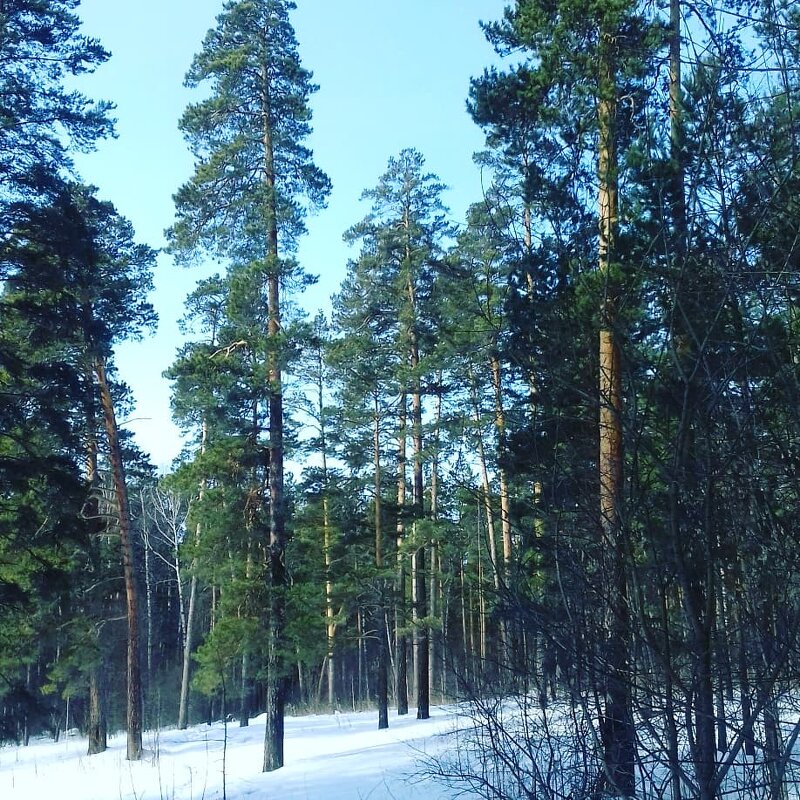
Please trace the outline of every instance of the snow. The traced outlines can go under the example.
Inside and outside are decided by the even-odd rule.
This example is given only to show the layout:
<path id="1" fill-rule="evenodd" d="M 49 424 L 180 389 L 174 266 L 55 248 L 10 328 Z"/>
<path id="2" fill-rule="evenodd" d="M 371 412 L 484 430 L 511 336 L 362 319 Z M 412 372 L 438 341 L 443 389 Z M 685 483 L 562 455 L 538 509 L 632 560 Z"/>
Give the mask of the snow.
<path id="1" fill-rule="evenodd" d="M 447 735 L 455 730 L 458 718 L 455 707 L 433 707 L 430 720 L 417 721 L 413 710 L 405 717 L 390 716 L 390 729 L 377 731 L 377 712 L 368 712 L 286 717 L 285 765 L 280 771 L 262 774 L 264 716 L 253 719 L 249 727 L 240 728 L 236 722 L 228 724 L 225 776 L 226 798 L 276 798 L 290 800 L 448 800 L 454 794 L 420 773 L 422 760 L 447 748 Z M 36 739 L 27 747 L 6 746 L 0 749 L 0 797 L 27 800 L 217 800 L 223 797 L 223 723 L 190 727 L 186 730 L 168 729 L 145 734 L 145 758 L 137 763 L 126 761 L 124 732 L 109 738 L 109 748 L 104 754 L 86 756 L 87 740 L 74 735 L 57 742 Z"/>

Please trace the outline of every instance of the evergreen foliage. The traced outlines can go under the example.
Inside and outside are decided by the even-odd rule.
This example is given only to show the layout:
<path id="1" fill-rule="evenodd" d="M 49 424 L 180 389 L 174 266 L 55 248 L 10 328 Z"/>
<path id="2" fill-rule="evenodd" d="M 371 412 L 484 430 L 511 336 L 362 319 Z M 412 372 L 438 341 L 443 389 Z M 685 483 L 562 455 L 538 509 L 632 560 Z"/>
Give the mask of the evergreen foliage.
<path id="1" fill-rule="evenodd" d="M 20 193 L 29 195 L 38 193 L 41 181 L 70 167 L 69 150 L 89 150 L 97 139 L 113 134 L 109 113 L 113 107 L 109 102 L 94 102 L 79 92 L 65 88 L 65 78 L 92 71 L 110 57 L 99 42 L 80 35 L 80 19 L 74 12 L 80 0 L 6 0 L 0 9 L 0 94 L 4 99 L 0 120 L 0 200 L 3 204 Z M 0 216 L 1 230 L 7 230 L 8 222 Z"/>

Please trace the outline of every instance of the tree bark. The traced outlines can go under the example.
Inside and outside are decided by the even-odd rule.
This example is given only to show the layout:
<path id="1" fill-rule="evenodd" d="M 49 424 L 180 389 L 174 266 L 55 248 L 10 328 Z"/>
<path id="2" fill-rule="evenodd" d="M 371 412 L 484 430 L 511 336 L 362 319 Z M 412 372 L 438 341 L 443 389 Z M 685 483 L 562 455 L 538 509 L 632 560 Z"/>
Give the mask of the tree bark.
<path id="1" fill-rule="evenodd" d="M 320 342 L 317 367 L 317 411 L 319 422 L 323 485 L 323 542 L 325 573 L 326 621 L 326 638 L 327 646 L 326 661 L 327 683 L 327 699 L 329 710 L 333 711 L 335 707 L 335 668 L 336 664 L 335 641 L 336 628 L 334 604 L 334 590 L 332 570 L 332 559 L 333 537 L 330 514 L 330 492 L 327 453 L 327 434 L 325 422 L 324 388 L 323 377 L 324 364 L 322 346 Z"/>
<path id="2" fill-rule="evenodd" d="M 142 695 L 139 647 L 139 628 L 137 594 L 135 582 L 134 563 L 127 489 L 114 408 L 103 360 L 98 357 L 93 366 L 99 389 L 108 443 L 114 488 L 119 518 L 119 535 L 122 555 L 128 629 L 127 644 L 127 759 L 132 761 L 142 759 Z"/>
<path id="3" fill-rule="evenodd" d="M 430 518 L 433 524 L 434 533 L 430 545 L 428 612 L 431 619 L 436 618 L 437 612 L 442 620 L 442 630 L 445 630 L 440 576 L 441 575 L 437 525 L 439 518 L 439 457 L 440 435 L 443 405 L 442 374 L 440 369 L 437 381 L 438 386 L 432 438 L 432 450 L 430 488 Z M 428 681 L 429 693 L 436 684 L 437 652 L 437 636 L 429 627 L 429 650 Z M 442 676 L 444 672 L 444 654 L 443 647 L 439 665 Z M 446 636 L 441 636 L 442 642 L 446 642 Z M 440 601 L 437 609 L 437 596 Z"/>
<path id="4" fill-rule="evenodd" d="M 191 658 L 194 641 L 198 580 L 196 574 L 196 559 L 193 559 L 189 598 L 186 623 L 186 630 L 183 651 L 180 697 L 177 729 L 184 730 L 188 727 L 189 692 L 191 669 Z"/>
<path id="5" fill-rule="evenodd" d="M 397 547 L 397 588 L 395 604 L 395 661 L 397 713 L 402 716 L 408 713 L 407 650 L 406 615 L 406 558 L 404 553 L 405 531 L 406 460 L 406 396 L 404 392 L 400 399 L 398 435 L 397 501 L 396 543 Z"/>
<path id="6" fill-rule="evenodd" d="M 381 460 L 379 399 L 376 392 L 374 400 L 373 454 L 374 462 L 374 492 L 375 566 L 378 573 L 377 586 L 378 596 L 377 601 L 378 660 L 377 673 L 378 729 L 388 729 L 388 651 L 385 580 L 382 574 L 383 566 L 383 534 L 381 500 Z"/>
<path id="7" fill-rule="evenodd" d="M 268 554 L 269 608 L 266 683 L 266 715 L 263 771 L 272 771 L 284 765 L 285 664 L 281 655 L 285 626 L 287 575 L 284 561 L 286 542 L 284 496 L 284 460 L 282 376 L 279 341 L 281 332 L 280 282 L 275 164 L 274 160 L 270 81 L 267 66 L 262 67 L 262 95 L 265 203 L 264 210 L 267 234 L 267 305 L 269 439 L 269 539 Z"/>
<path id="8" fill-rule="evenodd" d="M 330 516 L 330 505 L 327 490 L 327 472 L 325 456 L 323 451 L 323 467 L 324 479 L 326 486 L 323 498 L 323 527 L 325 571 L 326 623 L 326 640 L 327 648 L 326 657 L 327 701 L 328 707 L 332 712 L 335 708 L 335 669 L 336 663 L 335 642 L 336 626 L 333 593 L 332 566 L 332 536 Z"/>
<path id="9" fill-rule="evenodd" d="M 239 727 L 248 727 L 250 719 L 250 653 L 249 648 L 245 645 L 242 655 L 241 666 L 241 679 L 239 711 Z"/>
<path id="10" fill-rule="evenodd" d="M 501 364 L 497 354 L 493 353 L 490 359 L 490 363 L 495 406 L 495 426 L 497 437 L 497 460 L 498 478 L 500 487 L 501 531 L 503 550 L 503 573 L 506 586 L 510 584 L 513 548 L 510 513 L 510 494 L 508 484 L 507 471 L 503 465 L 504 457 L 506 433 L 505 428 L 505 413 L 503 405 Z"/>
<path id="11" fill-rule="evenodd" d="M 513 549 L 510 512 L 510 496 L 507 473 L 504 463 L 506 444 L 506 428 L 503 401 L 502 373 L 500 361 L 497 352 L 492 352 L 490 359 L 491 380 L 494 394 L 494 420 L 497 439 L 496 452 L 496 465 L 499 484 L 501 536 L 503 556 L 502 585 L 507 591 L 511 585 Z M 513 652 L 518 641 L 518 631 L 505 613 L 500 626 L 502 640 L 498 666 L 509 671 L 511 675 L 515 675 L 512 665 Z"/>
<path id="12" fill-rule="evenodd" d="M 150 532 L 147 526 L 147 520 L 144 493 L 140 491 L 140 508 L 142 515 L 142 532 L 143 536 L 145 592 L 146 636 L 146 653 L 145 657 L 146 673 L 145 680 L 149 683 L 152 678 L 153 670 L 153 594 L 150 555 L 152 547 L 150 539 Z"/>
<path id="13" fill-rule="evenodd" d="M 87 754 L 91 755 L 103 752 L 107 749 L 107 726 L 105 708 L 105 696 L 101 667 L 96 667 L 91 670 L 89 677 L 89 695 L 88 732 L 88 747 Z"/>
<path id="14" fill-rule="evenodd" d="M 83 515 L 87 522 L 89 546 L 93 551 L 96 547 L 95 538 L 103 531 L 104 524 L 101 518 L 97 493 L 99 480 L 98 465 L 97 424 L 94 401 L 94 393 L 90 390 L 94 382 L 90 371 L 85 375 L 86 393 L 85 405 L 86 415 L 86 484 L 88 492 Z M 89 676 L 88 697 L 89 701 L 88 724 L 88 756 L 104 752 L 107 748 L 107 725 L 105 695 L 105 686 L 103 680 L 104 660 L 104 651 L 102 641 L 102 625 L 96 625 L 95 632 L 98 654 L 98 663 L 92 667 Z M 30 667 L 27 669 L 27 684 L 30 685 Z M 26 717 L 25 735 L 27 744 L 28 729 Z"/>
<path id="15" fill-rule="evenodd" d="M 635 735 L 632 716 L 630 661 L 630 615 L 626 571 L 626 542 L 622 516 L 623 498 L 623 455 L 621 355 L 616 335 L 618 291 L 617 280 L 613 273 L 618 217 L 618 169 L 616 151 L 617 76 L 614 53 L 615 35 L 601 28 L 599 50 L 598 132 L 599 136 L 598 167 L 599 242 L 598 268 L 605 285 L 601 306 L 599 340 L 599 459 L 600 516 L 604 547 L 608 549 L 610 560 L 610 626 L 605 669 L 605 710 L 601 728 L 605 776 L 613 793 L 632 798 L 635 793 Z"/>
<path id="16" fill-rule="evenodd" d="M 427 616 L 428 605 L 427 599 L 426 548 L 425 542 L 419 542 L 413 560 L 414 603 L 413 607 L 415 618 L 414 635 L 416 658 L 417 719 L 428 719 L 430 714 L 429 655 L 429 638 Z M 422 409 L 421 396 L 417 378 L 417 385 L 412 396 L 412 440 L 414 449 L 413 486 L 412 500 L 414 508 L 414 539 L 418 542 L 419 536 L 417 525 L 423 515 L 424 495 L 422 464 Z"/>
<path id="17" fill-rule="evenodd" d="M 411 377 L 411 427 L 413 454 L 412 485 L 413 531 L 416 547 L 412 561 L 413 584 L 414 649 L 415 683 L 417 698 L 417 719 L 429 719 L 429 638 L 427 618 L 426 555 L 426 543 L 418 540 L 418 521 L 423 519 L 424 513 L 422 402 L 420 367 L 420 351 L 417 327 L 417 305 L 415 285 L 412 270 L 409 211 L 406 207 L 404 218 L 407 239 L 406 243 L 405 264 L 408 271 L 406 288 L 410 321 L 407 328 Z"/>

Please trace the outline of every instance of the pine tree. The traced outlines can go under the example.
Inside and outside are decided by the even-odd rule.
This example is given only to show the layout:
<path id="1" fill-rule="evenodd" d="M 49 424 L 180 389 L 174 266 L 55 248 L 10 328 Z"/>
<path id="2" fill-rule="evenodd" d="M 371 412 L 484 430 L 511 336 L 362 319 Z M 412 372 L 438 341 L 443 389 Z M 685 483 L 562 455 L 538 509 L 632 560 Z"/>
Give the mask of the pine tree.
<path id="1" fill-rule="evenodd" d="M 203 470 L 202 464 L 208 448 L 211 427 L 217 429 L 220 415 L 224 413 L 226 404 L 221 396 L 214 355 L 217 351 L 221 332 L 225 323 L 225 310 L 227 293 L 226 282 L 217 276 L 201 281 L 186 300 L 187 313 L 181 323 L 183 333 L 196 332 L 202 334 L 205 339 L 184 346 L 178 353 L 177 359 L 164 375 L 173 381 L 172 405 L 173 417 L 180 427 L 198 436 L 198 469 Z M 192 513 L 189 525 L 194 533 L 183 550 L 190 550 L 190 586 L 184 633 L 180 696 L 177 725 L 179 729 L 186 729 L 189 718 L 189 696 L 193 649 L 198 638 L 197 632 L 199 611 L 200 574 L 199 553 L 202 541 L 202 520 Z M 185 492 L 192 497 L 197 492 L 196 505 L 203 506 L 207 484 L 207 476 L 193 474 L 196 470 L 188 469 L 192 476 L 187 478 L 185 460 L 179 474 L 174 477 L 179 486 L 191 482 Z"/>
<path id="2" fill-rule="evenodd" d="M 387 545 L 384 493 L 384 470 L 387 430 L 395 413 L 392 397 L 397 393 L 397 356 L 393 343 L 392 319 L 380 313 L 385 300 L 379 274 L 374 274 L 370 260 L 360 259 L 354 263 L 340 293 L 334 298 L 335 322 L 339 338 L 332 343 L 328 358 L 335 376 L 341 429 L 338 435 L 340 457 L 356 477 L 371 469 L 371 477 L 363 479 L 372 495 L 371 529 L 373 536 L 374 583 L 371 594 L 375 596 L 372 605 L 373 626 L 378 643 L 376 675 L 379 730 L 388 727 L 388 698 L 389 644 L 387 639 L 388 613 L 392 600 L 390 586 L 393 569 L 385 564 L 390 549 Z M 395 692 L 399 713 L 407 713 L 407 690 L 404 678 L 406 654 L 402 646 L 397 648 L 395 660 L 398 678 Z M 395 621 L 403 613 L 397 609 L 404 607 L 405 598 L 399 591 L 395 601 Z M 396 629 L 395 644 L 402 639 Z"/>
<path id="3" fill-rule="evenodd" d="M 464 435 L 474 432 L 486 526 L 488 563 L 494 595 L 500 615 L 500 637 L 497 665 L 512 670 L 513 653 L 508 615 L 500 609 L 514 582 L 516 570 L 513 561 L 511 502 L 507 450 L 508 405 L 514 383 L 508 350 L 508 323 L 507 307 L 511 291 L 510 272 L 516 244 L 508 234 L 508 226 L 516 212 L 497 191 L 491 191 L 485 199 L 468 210 L 466 227 L 459 235 L 450 256 L 453 265 L 438 292 L 442 321 L 437 344 L 446 373 L 446 383 L 455 389 L 449 399 L 451 422 L 460 418 Z M 489 432 L 484 429 L 487 416 L 493 420 Z M 490 470 L 497 479 L 496 499 Z"/>
<path id="4" fill-rule="evenodd" d="M 77 91 L 65 89 L 64 83 L 67 78 L 92 71 L 110 56 L 97 40 L 84 37 L 79 33 L 80 21 L 74 12 L 79 0 L 5 0 L 0 6 L 0 95 L 4 98 L 0 128 L 0 180 L 3 188 L 2 206 L 13 196 L 39 194 L 42 178 L 61 172 L 70 166 L 68 150 L 88 150 L 97 139 L 110 135 L 113 129 L 109 113 L 113 107 L 107 102 L 93 102 Z M 0 216 L 0 229 L 7 230 L 10 221 Z"/>
<path id="5" fill-rule="evenodd" d="M 598 233 L 595 280 L 597 289 L 599 448 L 597 462 L 599 493 L 599 530 L 610 582 L 607 656 L 601 669 L 604 699 L 600 728 L 604 754 L 604 775 L 612 790 L 628 797 L 635 793 L 634 739 L 630 669 L 633 644 L 628 579 L 628 520 L 624 502 L 623 458 L 622 341 L 625 324 L 619 313 L 626 290 L 622 266 L 624 254 L 619 248 L 619 194 L 621 154 L 630 136 L 632 116 L 621 113 L 620 97 L 642 94 L 641 78 L 654 47 L 660 43 L 657 26 L 651 28 L 635 3 L 624 1 L 586 6 L 566 0 L 552 4 L 523 0 L 507 10 L 503 21 L 486 27 L 488 37 L 501 53 L 521 47 L 527 56 L 521 67 L 503 74 L 487 73 L 473 88 L 475 116 L 504 148 L 505 157 L 523 155 L 526 210 L 538 191 L 531 184 L 529 125 L 534 127 L 533 144 L 541 164 L 552 154 L 556 165 L 565 163 L 561 155 L 590 130 L 595 151 L 591 160 L 595 168 Z M 583 166 L 579 162 L 568 172 L 577 196 L 591 192 L 591 183 L 579 183 Z M 563 58 L 565 51 L 574 54 L 568 61 Z"/>
<path id="6" fill-rule="evenodd" d="M 269 637 L 266 689 L 267 699 L 264 770 L 273 770 L 283 765 L 283 724 L 286 670 L 282 641 L 285 623 L 286 564 L 286 515 L 283 483 L 284 435 L 282 374 L 284 367 L 281 292 L 296 276 L 296 266 L 288 259 L 302 230 L 304 209 L 323 204 L 329 189 L 329 180 L 313 163 L 311 151 L 303 144 L 310 132 L 309 96 L 315 90 L 310 73 L 301 66 L 289 13 L 295 6 L 286 0 L 228 0 L 187 74 L 188 86 L 210 85 L 210 97 L 186 109 L 180 124 L 199 162 L 194 177 L 176 193 L 177 220 L 170 232 L 173 251 L 184 261 L 206 250 L 246 267 L 265 291 L 268 369 L 264 388 L 269 410 L 269 512 L 268 577 L 270 604 L 266 621 Z"/>
<path id="7" fill-rule="evenodd" d="M 266 372 L 264 310 L 248 269 L 231 269 L 227 278 L 202 281 L 189 299 L 190 314 L 207 338 L 185 345 L 167 375 L 174 380 L 173 409 L 177 421 L 196 435 L 193 457 L 183 460 L 180 481 L 198 495 L 192 505 L 191 522 L 195 532 L 192 550 L 192 570 L 195 580 L 202 576 L 214 587 L 219 599 L 213 612 L 216 621 L 205 644 L 208 655 L 236 630 L 237 651 L 226 655 L 239 657 L 240 726 L 249 724 L 253 662 L 259 655 L 258 617 L 263 613 L 264 594 L 260 544 L 266 537 L 268 508 L 263 497 L 268 478 L 264 385 Z M 218 663 L 212 657 L 199 680 L 212 693 L 219 689 Z M 225 675 L 226 700 L 232 698 L 235 687 L 232 675 Z"/>
<path id="8" fill-rule="evenodd" d="M 74 451 L 76 431 L 71 416 L 81 390 L 80 379 L 68 363 L 53 331 L 48 331 L 47 313 L 25 288 L 11 285 L 24 269 L 18 260 L 17 244 L 11 231 L 25 221 L 26 205 L 18 202 L 23 198 L 49 203 L 59 190 L 57 175 L 70 167 L 68 148 L 88 150 L 97 139 L 112 134 L 109 103 L 94 103 L 79 92 L 65 89 L 66 78 L 91 71 L 109 57 L 98 41 L 80 36 L 75 0 L 5 0 L 0 6 L 0 96 L 4 97 L 0 119 L 0 236 L 4 240 L 0 257 L 0 281 L 4 281 L 2 328 L 0 332 L 0 426 L 1 438 L 0 479 L 9 504 L 4 519 L 13 540 L 27 530 L 31 541 L 42 541 L 56 531 L 70 532 L 74 527 L 66 521 L 76 509 L 72 507 L 75 471 L 71 456 Z M 15 600 L 10 607 L 27 594 L 33 584 L 12 578 L 0 580 Z M 61 485 L 62 502 L 46 499 L 51 486 Z M 37 501 L 15 521 L 22 497 Z M 41 502 L 45 516 L 38 520 L 34 509 Z M 50 559 L 42 556 L 41 564 L 50 564 Z M 43 483 L 31 494 L 38 480 Z"/>
<path id="9" fill-rule="evenodd" d="M 425 720 L 429 714 L 429 651 L 426 555 L 428 544 L 420 531 L 425 512 L 423 473 L 423 382 L 430 368 L 425 359 L 432 349 L 425 333 L 434 314 L 431 303 L 433 288 L 442 258 L 444 241 L 451 231 L 441 197 L 444 187 L 435 175 L 424 172 L 424 158 L 419 152 L 407 148 L 396 158 L 391 158 L 386 171 L 375 188 L 364 192 L 363 197 L 372 201 L 371 214 L 345 234 L 348 240 L 362 243 L 360 270 L 373 273 L 372 282 L 383 286 L 379 301 L 385 325 L 393 337 L 397 363 L 397 378 L 401 393 L 399 446 L 401 471 L 398 490 L 398 506 L 404 505 L 403 455 L 405 448 L 405 395 L 410 398 L 411 411 L 412 471 L 412 602 L 418 717 Z"/>
<path id="10" fill-rule="evenodd" d="M 49 715 L 61 698 L 41 691 L 53 655 L 54 625 L 67 592 L 70 572 L 80 561 L 82 530 L 80 515 L 85 493 L 79 467 L 80 441 L 74 415 L 81 402 L 81 383 L 66 361 L 60 344 L 29 295 L 6 284 L 0 296 L 0 351 L 5 355 L 0 370 L 0 585 L 0 671 L 4 677 L 0 691 L 4 711 L 0 720 L 0 740 L 26 743 L 49 726 Z M 9 266 L 5 251 L 0 256 L 4 266 Z"/>
<path id="11" fill-rule="evenodd" d="M 16 268 L 6 281 L 13 291 L 20 292 L 33 307 L 43 300 L 46 305 L 36 310 L 45 314 L 64 341 L 65 353 L 79 376 L 95 375 L 105 427 L 116 502 L 116 511 L 127 599 L 128 641 L 128 759 L 137 760 L 141 755 L 142 703 L 139 655 L 138 618 L 131 525 L 122 450 L 107 366 L 111 358 L 113 345 L 122 339 L 138 336 L 142 329 L 155 323 L 154 313 L 146 300 L 155 255 L 150 248 L 135 243 L 132 227 L 110 205 L 97 200 L 91 188 L 66 183 L 47 206 L 23 204 L 16 211 L 17 222 L 7 248 Z"/>
<path id="12" fill-rule="evenodd" d="M 336 648 L 335 644 L 337 623 L 334 605 L 334 578 L 333 565 L 334 551 L 337 535 L 331 509 L 332 468 L 331 464 L 333 431 L 337 424 L 333 410 L 328 402 L 331 390 L 332 376 L 327 357 L 331 342 L 330 326 L 321 311 L 314 319 L 309 331 L 305 355 L 297 369 L 299 380 L 309 386 L 309 396 L 303 396 L 301 407 L 312 433 L 310 441 L 305 444 L 305 448 L 319 457 L 320 463 L 319 469 L 306 470 L 312 481 L 320 484 L 319 491 L 321 504 L 322 550 L 324 566 L 325 604 L 325 621 L 327 648 L 325 663 L 328 705 L 333 712 L 335 708 Z"/>

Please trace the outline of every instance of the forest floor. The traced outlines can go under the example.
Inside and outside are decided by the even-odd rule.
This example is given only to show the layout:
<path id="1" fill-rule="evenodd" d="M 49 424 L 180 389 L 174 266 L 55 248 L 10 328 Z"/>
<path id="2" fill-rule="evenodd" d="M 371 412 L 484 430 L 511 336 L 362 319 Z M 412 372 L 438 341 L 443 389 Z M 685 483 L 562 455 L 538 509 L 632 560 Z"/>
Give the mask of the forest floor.
<path id="1" fill-rule="evenodd" d="M 433 707 L 429 721 L 416 721 L 413 708 L 407 717 L 390 716 L 389 730 L 377 731 L 377 712 L 344 713 L 286 717 L 285 767 L 270 774 L 262 774 L 264 717 L 253 718 L 249 727 L 240 728 L 235 721 L 227 725 L 227 749 L 223 723 L 197 725 L 185 730 L 168 729 L 145 733 L 145 758 L 132 764 L 125 759 L 126 738 L 123 732 L 110 738 L 107 752 L 88 757 L 86 740 L 78 735 L 65 737 L 58 742 L 47 739 L 32 740 L 28 747 L 7 746 L 0 748 L 0 797 L 7 800 L 211 800 L 248 798 L 294 800 L 447 800 L 455 794 L 423 775 L 422 762 L 447 748 L 447 735 L 455 729 L 459 720 L 454 707 Z"/>

